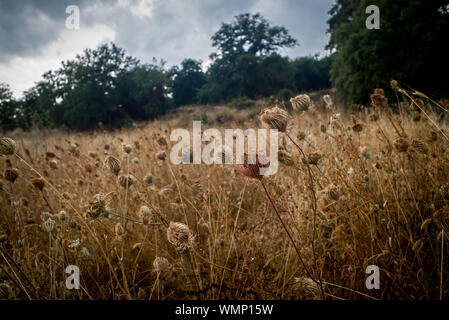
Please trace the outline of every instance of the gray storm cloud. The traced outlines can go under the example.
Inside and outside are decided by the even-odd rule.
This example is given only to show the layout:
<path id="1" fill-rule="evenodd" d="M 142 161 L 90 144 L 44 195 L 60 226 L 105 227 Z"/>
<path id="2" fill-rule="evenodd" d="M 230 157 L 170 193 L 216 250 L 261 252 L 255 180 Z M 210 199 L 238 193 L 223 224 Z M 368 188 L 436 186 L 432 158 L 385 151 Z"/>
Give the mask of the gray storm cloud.
<path id="1" fill-rule="evenodd" d="M 153 57 L 164 59 L 170 65 L 178 64 L 185 58 L 193 58 L 205 61 L 213 50 L 210 38 L 223 22 L 230 22 L 235 15 L 246 12 L 254 13 L 259 12 L 273 24 L 285 26 L 293 37 L 297 39 L 301 46 L 282 51 L 281 54 L 294 58 L 323 52 L 328 38 L 326 34 L 328 12 L 333 2 L 332 0 L 226 0 L 184 0 L 42 0 L 38 1 L 24 0 L 0 0 L 0 80 L 9 83 L 16 95 L 20 95 L 21 91 L 32 86 L 48 68 L 57 68 L 62 60 L 71 59 L 84 48 L 96 46 L 105 41 L 113 41 L 129 53 L 144 62 L 151 62 Z M 65 10 L 68 5 L 77 5 L 80 9 L 80 30 L 67 31 L 65 27 L 66 14 Z M 15 64 L 21 63 L 20 68 Z"/>

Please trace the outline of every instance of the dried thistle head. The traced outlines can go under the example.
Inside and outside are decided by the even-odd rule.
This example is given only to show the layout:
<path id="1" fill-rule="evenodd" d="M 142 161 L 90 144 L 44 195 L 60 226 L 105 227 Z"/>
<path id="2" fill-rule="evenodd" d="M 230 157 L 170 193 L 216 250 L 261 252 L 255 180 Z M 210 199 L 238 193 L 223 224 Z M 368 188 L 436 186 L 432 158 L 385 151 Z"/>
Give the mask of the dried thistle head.
<path id="1" fill-rule="evenodd" d="M 18 144 L 12 139 L 8 137 L 1 137 L 0 140 L 0 156 L 8 155 L 12 155 L 16 153 L 18 150 Z"/>
<path id="2" fill-rule="evenodd" d="M 51 218 L 47 218 L 42 224 L 42 227 L 45 231 L 50 233 L 51 232 L 53 231 L 55 225 L 55 221 Z"/>
<path id="3" fill-rule="evenodd" d="M 171 271 L 173 266 L 170 263 L 166 258 L 162 257 L 156 257 L 154 261 L 153 262 L 153 266 L 154 270 L 158 273 L 168 272 Z"/>
<path id="4" fill-rule="evenodd" d="M 294 110 L 297 111 L 307 111 L 311 105 L 311 100 L 309 96 L 305 94 L 302 94 L 290 99 L 290 101 Z"/>
<path id="5" fill-rule="evenodd" d="M 154 182 L 154 177 L 150 174 L 149 174 L 145 176 L 143 182 L 144 180 L 144 183 L 148 185 L 152 185 Z"/>
<path id="6" fill-rule="evenodd" d="M 315 152 L 308 155 L 304 158 L 303 157 L 302 162 L 305 164 L 314 165 L 318 165 L 320 162 L 322 158 L 322 155 L 318 153 Z"/>
<path id="7" fill-rule="evenodd" d="M 142 218 L 147 218 L 149 217 L 151 212 L 149 208 L 147 206 L 143 205 L 142 205 L 139 211 L 139 216 Z"/>
<path id="8" fill-rule="evenodd" d="M 391 88 L 394 90 L 398 90 L 399 86 L 398 82 L 395 80 L 391 80 L 390 83 Z"/>
<path id="9" fill-rule="evenodd" d="M 132 185 L 136 182 L 136 180 L 134 176 L 130 174 L 126 175 L 122 175 L 118 176 L 118 181 L 119 185 L 126 188 Z"/>
<path id="10" fill-rule="evenodd" d="M 121 169 L 121 165 L 120 160 L 112 156 L 107 156 L 104 161 L 104 166 L 111 171 L 116 175 L 118 175 Z"/>
<path id="11" fill-rule="evenodd" d="M 95 219 L 99 217 L 100 216 L 105 216 L 105 217 L 109 216 L 109 207 L 111 199 L 110 197 L 109 197 L 111 193 L 105 195 L 101 193 L 93 196 L 92 200 L 89 202 L 89 206 L 87 212 L 87 217 Z"/>
<path id="12" fill-rule="evenodd" d="M 156 156 L 158 159 L 163 161 L 166 160 L 167 156 L 166 152 L 164 151 L 159 151 L 156 155 Z"/>
<path id="13" fill-rule="evenodd" d="M 178 222 L 173 222 L 171 221 L 167 230 L 167 240 L 176 247 L 179 251 L 185 251 L 193 247 L 194 241 L 194 237 L 188 226 L 182 223 Z"/>
<path id="14" fill-rule="evenodd" d="M 338 187 L 333 184 L 330 184 L 323 190 L 327 196 L 330 200 L 338 201 L 340 197 L 340 191 Z"/>
<path id="15" fill-rule="evenodd" d="M 261 175 L 260 168 L 266 168 L 270 166 L 269 160 L 267 157 L 257 154 L 250 154 L 244 153 L 242 164 L 236 164 L 235 169 L 245 176 L 251 178 L 262 179 L 263 175 Z"/>
<path id="16" fill-rule="evenodd" d="M 440 209 L 434 212 L 433 216 L 432 217 L 434 222 L 443 230 L 449 235 L 449 206 L 445 206 Z"/>
<path id="17" fill-rule="evenodd" d="M 4 178 L 8 181 L 12 183 L 14 183 L 17 178 L 18 178 L 19 174 L 19 172 L 17 168 L 7 168 L 4 172 Z"/>
<path id="18" fill-rule="evenodd" d="M 382 108 L 387 106 L 388 102 L 388 100 L 384 95 L 384 90 L 380 88 L 376 88 L 378 89 L 375 89 L 373 94 L 370 95 L 372 105 L 378 108 Z"/>
<path id="19" fill-rule="evenodd" d="M 124 152 L 128 154 L 130 154 L 132 151 L 132 146 L 129 144 L 124 144 L 122 147 Z"/>
<path id="20" fill-rule="evenodd" d="M 309 278 L 301 277 L 297 277 L 294 279 L 297 287 L 302 293 L 306 295 L 310 295 L 318 298 L 320 295 L 320 291 L 319 287 L 316 282 Z"/>
<path id="21" fill-rule="evenodd" d="M 286 132 L 288 124 L 290 117 L 288 113 L 284 110 L 276 106 L 277 107 L 263 109 L 260 114 L 259 119 L 271 129 L 276 129 L 281 132 Z"/>
<path id="22" fill-rule="evenodd" d="M 402 153 L 403 152 L 407 152 L 407 151 L 409 147 L 409 142 L 405 139 L 401 137 L 395 140 L 393 144 L 397 151 Z"/>
<path id="23" fill-rule="evenodd" d="M 52 159 L 49 163 L 50 168 L 54 170 L 58 168 L 58 161 L 56 159 Z"/>
<path id="24" fill-rule="evenodd" d="M 421 140 L 417 139 L 414 139 L 412 142 L 412 147 L 418 151 L 423 154 L 427 154 L 429 151 L 429 149 L 426 143 Z"/>
<path id="25" fill-rule="evenodd" d="M 161 147 L 166 146 L 167 146 L 167 142 L 165 137 L 162 136 L 158 138 L 157 141 L 157 142 Z"/>
<path id="26" fill-rule="evenodd" d="M 362 131 L 363 129 L 363 125 L 359 123 L 357 123 L 353 125 L 352 128 L 353 131 L 358 133 Z"/>
<path id="27" fill-rule="evenodd" d="M 292 166 L 294 163 L 291 155 L 286 149 L 282 148 L 278 150 L 278 158 L 279 162 L 280 162 L 287 166 Z"/>
<path id="28" fill-rule="evenodd" d="M 41 178 L 37 178 L 32 180 L 31 181 L 32 185 L 37 189 L 41 191 L 44 189 L 45 185 L 45 181 Z"/>

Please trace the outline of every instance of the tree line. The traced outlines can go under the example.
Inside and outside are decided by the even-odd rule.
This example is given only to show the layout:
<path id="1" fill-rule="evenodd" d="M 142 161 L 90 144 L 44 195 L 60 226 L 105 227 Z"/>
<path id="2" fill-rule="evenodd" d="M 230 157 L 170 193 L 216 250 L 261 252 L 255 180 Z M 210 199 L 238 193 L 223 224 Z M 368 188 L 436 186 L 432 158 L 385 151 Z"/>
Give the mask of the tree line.
<path id="1" fill-rule="evenodd" d="M 100 125 L 112 128 L 129 125 L 132 121 L 152 119 L 182 105 L 226 103 L 273 96 L 285 101 L 300 92 L 317 90 L 334 86 L 342 98 L 351 103 L 367 103 L 372 88 L 386 86 L 392 78 L 403 84 L 419 89 L 436 98 L 446 96 L 449 89 L 448 73 L 449 67 L 445 46 L 449 29 L 449 0 L 398 0 L 393 2 L 386 0 L 374 1 L 380 10 L 380 30 L 368 30 L 365 25 L 367 15 L 365 10 L 373 1 L 357 0 L 336 0 L 329 12 L 328 31 L 330 38 L 327 48 L 330 53 L 324 57 L 312 56 L 290 59 L 280 54 L 280 49 L 298 45 L 297 40 L 290 36 L 286 28 L 272 25 L 259 14 L 240 14 L 230 23 L 222 23 L 220 28 L 211 38 L 215 51 L 210 55 L 210 65 L 205 72 L 202 67 L 202 61 L 187 58 L 178 66 L 166 68 L 164 60 L 142 63 L 112 43 L 102 45 L 95 49 L 87 49 L 72 60 L 62 62 L 61 67 L 57 70 L 46 72 L 40 81 L 24 93 L 22 99 L 14 99 L 8 84 L 0 83 L 0 129 L 9 130 L 19 127 L 27 129 L 33 126 L 44 127 L 66 127 L 77 130 L 86 130 Z"/>

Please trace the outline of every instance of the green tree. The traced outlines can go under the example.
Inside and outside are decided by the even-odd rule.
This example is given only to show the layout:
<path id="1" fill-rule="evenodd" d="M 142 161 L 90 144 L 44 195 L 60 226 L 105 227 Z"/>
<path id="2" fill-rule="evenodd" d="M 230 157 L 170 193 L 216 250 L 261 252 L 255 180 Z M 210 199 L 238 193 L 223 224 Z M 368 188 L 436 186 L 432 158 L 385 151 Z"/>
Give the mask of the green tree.
<path id="1" fill-rule="evenodd" d="M 172 88 L 174 104 L 177 106 L 198 103 L 198 98 L 197 94 L 199 89 L 206 83 L 206 78 L 201 68 L 201 62 L 193 59 L 184 59 L 181 64 L 181 69 L 176 66 L 170 70 L 170 75 L 172 79 Z"/>
<path id="2" fill-rule="evenodd" d="M 0 83 L 0 129 L 3 131 L 14 129 L 17 125 L 18 119 L 17 106 L 18 108 L 17 102 L 14 100 L 12 92 L 9 86 L 5 83 Z"/>
<path id="3" fill-rule="evenodd" d="M 316 56 L 312 57 L 305 57 L 299 58 L 292 62 L 292 66 L 294 70 L 294 78 L 295 84 L 297 91 L 311 91 L 318 90 L 331 87 L 330 78 L 330 72 L 332 61 L 333 56 L 328 56 L 320 59 Z"/>
<path id="4" fill-rule="evenodd" d="M 223 23 L 220 28 L 212 37 L 212 44 L 218 51 L 210 55 L 213 62 L 207 73 L 207 84 L 201 88 L 199 95 L 201 102 L 216 102 L 222 100 L 229 100 L 236 97 L 245 96 L 252 98 L 262 95 L 267 96 L 284 87 L 294 87 L 292 74 L 288 69 L 288 59 L 280 57 L 277 53 L 280 48 L 296 46 L 298 42 L 290 36 L 284 27 L 272 26 L 259 14 L 244 13 L 235 17 L 234 22 L 229 24 Z"/>
<path id="5" fill-rule="evenodd" d="M 329 30 L 331 36 L 328 48 L 336 51 L 331 71 L 331 78 L 334 85 L 343 96 L 354 102 L 363 103 L 368 101 L 370 93 L 374 87 L 381 86 L 386 87 L 391 79 L 396 79 L 401 83 L 418 89 L 436 97 L 446 95 L 449 88 L 447 77 L 449 70 L 449 63 L 446 52 L 447 34 L 449 26 L 448 0 L 399 0 L 395 1 L 381 0 L 375 1 L 337 0 L 335 4 L 330 11 Z M 365 12 L 367 5 L 376 4 L 380 10 L 380 29 L 368 30 L 364 24 L 368 16 Z"/>

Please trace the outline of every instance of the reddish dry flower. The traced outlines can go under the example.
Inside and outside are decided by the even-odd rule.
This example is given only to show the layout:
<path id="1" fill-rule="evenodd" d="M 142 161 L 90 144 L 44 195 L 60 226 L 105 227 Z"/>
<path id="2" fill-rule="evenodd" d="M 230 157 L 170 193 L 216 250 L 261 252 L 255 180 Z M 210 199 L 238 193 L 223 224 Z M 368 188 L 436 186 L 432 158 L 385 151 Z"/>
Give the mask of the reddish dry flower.
<path id="1" fill-rule="evenodd" d="M 246 152 L 244 155 L 243 164 L 236 164 L 235 169 L 245 176 L 251 178 L 260 179 L 264 176 L 261 175 L 260 168 L 265 168 L 269 167 L 270 163 L 268 158 L 264 156 L 255 154 L 249 156 Z"/>

